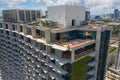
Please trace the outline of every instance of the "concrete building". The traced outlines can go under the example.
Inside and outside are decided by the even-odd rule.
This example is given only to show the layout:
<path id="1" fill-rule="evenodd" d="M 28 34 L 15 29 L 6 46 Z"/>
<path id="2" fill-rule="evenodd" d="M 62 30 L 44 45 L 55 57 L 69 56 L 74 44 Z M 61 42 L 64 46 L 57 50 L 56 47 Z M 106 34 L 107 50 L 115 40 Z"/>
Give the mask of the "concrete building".
<path id="1" fill-rule="evenodd" d="M 25 22 L 29 22 L 36 21 L 37 18 L 41 18 L 41 11 L 39 10 L 23 10 L 15 9 L 13 10 L 3 10 L 3 18 L 5 22 L 16 22 L 14 23 L 19 22 L 23 22 L 21 23 Z"/>
<path id="2" fill-rule="evenodd" d="M 50 16 L 54 15 L 53 21 L 57 16 L 58 18 L 58 15 L 52 14 L 50 15 L 51 12 L 47 12 L 49 13 L 48 17 L 49 17 L 47 21 L 42 19 L 28 24 L 8 22 L 2 21 L 0 23 L 0 67 L 2 74 L 2 79 L 5 80 L 104 80 L 106 68 L 107 58 L 109 46 L 111 31 L 111 29 L 103 27 L 101 28 L 84 26 L 85 27 L 80 27 L 81 25 L 80 24 L 76 26 L 68 25 L 72 23 L 72 18 L 70 18 L 66 19 L 68 20 L 66 24 L 63 22 L 64 26 L 59 25 L 54 23 L 56 22 L 52 22 L 52 17 Z M 59 6 L 57 10 L 62 12 L 65 8 L 65 6 Z M 50 7 L 50 11 L 54 11 L 57 6 L 55 7 Z M 77 6 L 67 6 L 68 10 L 69 8 L 68 7 L 72 8 Z M 75 21 L 77 22 L 77 20 L 81 20 L 81 17 L 77 17 L 79 18 Z M 59 19 L 56 23 L 60 23 Z M 73 12 L 77 14 L 78 11 Z M 71 13 L 71 16 L 75 15 Z M 84 14 L 80 16 L 85 16 L 85 14 Z M 63 10 L 60 9 L 63 8 Z"/>
<path id="3" fill-rule="evenodd" d="M 68 5 L 61 5 L 63 6 L 59 5 L 61 6 L 57 6 L 49 7 L 48 10 L 48 19 L 52 21 L 59 22 L 61 25 L 62 23 L 64 27 L 79 26 L 80 26 L 80 25 L 84 20 L 85 22 L 85 12 L 86 8 L 83 6 Z"/>

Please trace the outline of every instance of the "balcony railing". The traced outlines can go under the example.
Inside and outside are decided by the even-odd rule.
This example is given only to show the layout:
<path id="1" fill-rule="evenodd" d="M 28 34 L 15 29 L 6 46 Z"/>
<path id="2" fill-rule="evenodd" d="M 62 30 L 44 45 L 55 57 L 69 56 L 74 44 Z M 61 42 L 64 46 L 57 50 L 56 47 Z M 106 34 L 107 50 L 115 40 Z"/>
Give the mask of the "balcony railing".
<path id="1" fill-rule="evenodd" d="M 51 60 L 55 59 L 60 65 L 63 65 L 70 62 L 70 59 L 68 59 L 56 56 L 55 54 L 49 54 L 48 57 L 50 57 Z"/>
<path id="2" fill-rule="evenodd" d="M 87 71 L 87 74 L 92 75 L 90 76 L 94 75 L 95 71 L 95 69 L 96 68 L 92 67 Z"/>
<path id="3" fill-rule="evenodd" d="M 75 55 L 75 59 L 77 59 L 81 57 L 87 55 L 85 54 L 89 54 L 89 53 L 94 51 L 93 47 L 92 49 L 87 50 L 78 54 Z"/>
<path id="4" fill-rule="evenodd" d="M 66 54 L 62 54 L 62 58 L 69 59 L 71 58 L 71 55 Z"/>

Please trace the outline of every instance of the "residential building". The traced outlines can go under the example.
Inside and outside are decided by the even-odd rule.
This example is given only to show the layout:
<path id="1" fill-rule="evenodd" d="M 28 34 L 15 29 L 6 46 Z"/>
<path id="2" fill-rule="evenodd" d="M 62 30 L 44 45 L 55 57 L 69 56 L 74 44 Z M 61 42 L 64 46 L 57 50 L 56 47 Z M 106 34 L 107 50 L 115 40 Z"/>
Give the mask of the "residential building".
<path id="1" fill-rule="evenodd" d="M 21 23 L 25 22 L 29 22 L 36 21 L 37 18 L 41 18 L 41 11 L 39 10 L 24 10 L 18 9 L 15 9 L 11 10 L 3 10 L 3 18 L 5 22 L 13 22 L 17 23 L 18 22 L 23 22 Z"/>
<path id="2" fill-rule="evenodd" d="M 100 25 L 99 28 L 98 28 L 94 26 L 81 26 L 81 24 L 77 25 L 83 20 L 85 20 L 85 14 L 81 14 L 80 18 L 78 13 L 78 11 L 80 6 L 66 6 L 62 5 L 64 6 L 56 6 L 48 8 L 48 20 L 44 19 L 39 20 L 31 23 L 18 23 L 1 21 L 0 24 L 0 66 L 2 77 L 3 80 L 104 80 L 106 68 L 108 52 L 110 39 L 111 31 L 111 29 L 106 27 L 107 26 Z M 60 10 L 66 12 L 64 13 L 69 13 L 69 10 L 65 10 L 66 8 L 69 9 L 69 8 L 75 13 L 76 13 L 74 17 L 73 14 L 74 16 L 73 12 L 63 17 L 67 19 L 64 21 L 62 14 L 58 16 L 58 14 Z M 71 25 L 74 19 L 75 19 L 76 23 L 76 25 Z M 81 19 L 81 16 L 84 16 L 84 19 Z M 78 8 L 78 10 L 74 10 L 74 8 Z M 53 14 L 51 13 L 56 13 L 57 14 Z M 59 20 L 58 17 L 61 17 Z M 63 19 L 63 24 L 62 21 L 61 19 Z"/>

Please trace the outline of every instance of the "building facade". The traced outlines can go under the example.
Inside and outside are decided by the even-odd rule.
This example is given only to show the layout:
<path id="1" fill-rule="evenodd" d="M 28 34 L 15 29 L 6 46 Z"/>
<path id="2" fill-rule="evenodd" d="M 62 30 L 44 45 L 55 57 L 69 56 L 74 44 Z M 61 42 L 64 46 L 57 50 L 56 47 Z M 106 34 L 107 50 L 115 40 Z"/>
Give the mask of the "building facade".
<path id="1" fill-rule="evenodd" d="M 48 19 L 52 21 L 59 22 L 61 24 L 63 24 L 62 28 L 63 27 L 67 27 L 76 26 L 80 26 L 80 25 L 84 20 L 85 22 L 85 12 L 86 8 L 83 6 L 68 5 L 59 5 L 61 6 L 57 6 L 49 7 L 48 10 Z"/>
<path id="2" fill-rule="evenodd" d="M 82 27 L 76 26 L 70 27 L 64 27 L 64 25 L 61 29 L 61 26 L 57 25 L 53 28 L 48 27 L 44 26 L 45 23 L 41 21 L 40 22 L 36 22 L 36 24 L 25 24 L 0 21 L 0 66 L 2 77 L 3 80 L 103 80 L 106 68 L 107 58 L 108 53 L 111 30 L 107 28 L 90 28 L 86 26 Z M 52 25 L 52 21 L 50 24 Z"/>
<path id="3" fill-rule="evenodd" d="M 29 22 L 36 21 L 37 18 L 41 18 L 41 11 L 39 10 L 21 10 L 17 9 L 15 10 L 3 10 L 3 18 L 5 22 L 13 22 L 17 23 L 18 22 L 23 22 L 21 23 L 25 22 Z"/>
<path id="4" fill-rule="evenodd" d="M 118 20 L 120 16 L 119 15 L 119 11 L 120 10 L 116 9 L 114 11 L 114 16 L 115 20 Z"/>

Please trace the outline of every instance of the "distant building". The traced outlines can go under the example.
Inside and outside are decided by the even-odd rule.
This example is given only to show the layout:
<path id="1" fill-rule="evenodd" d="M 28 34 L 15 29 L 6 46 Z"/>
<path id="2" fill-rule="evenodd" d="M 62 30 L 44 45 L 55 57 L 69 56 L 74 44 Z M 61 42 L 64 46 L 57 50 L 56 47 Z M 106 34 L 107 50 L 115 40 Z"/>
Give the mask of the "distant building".
<path id="1" fill-rule="evenodd" d="M 14 23 L 19 22 L 31 22 L 36 20 L 36 19 L 41 17 L 41 11 L 39 10 L 22 10 L 17 9 L 13 10 L 3 10 L 3 18 L 5 22 L 16 22 Z"/>
<path id="2" fill-rule="evenodd" d="M 0 20 L 1 19 L 4 17 L 0 16 Z"/>
<path id="3" fill-rule="evenodd" d="M 47 19 L 48 15 L 48 11 L 45 11 L 45 16 Z"/>
<path id="4" fill-rule="evenodd" d="M 94 19 L 101 20 L 101 16 L 98 15 L 94 17 L 96 18 Z"/>
<path id="5" fill-rule="evenodd" d="M 85 13 L 85 17 L 86 21 L 89 21 L 90 19 L 90 11 L 86 11 Z"/>
<path id="6" fill-rule="evenodd" d="M 95 21 L 95 24 L 104 24 L 106 22 L 102 21 Z"/>
<path id="7" fill-rule="evenodd" d="M 120 10 L 116 9 L 114 11 L 114 16 L 115 20 L 118 20 L 119 18 L 119 11 Z"/>
<path id="8" fill-rule="evenodd" d="M 110 14 L 105 14 L 101 17 L 104 19 L 110 20 L 114 19 L 114 14 L 112 13 L 108 13 Z"/>

